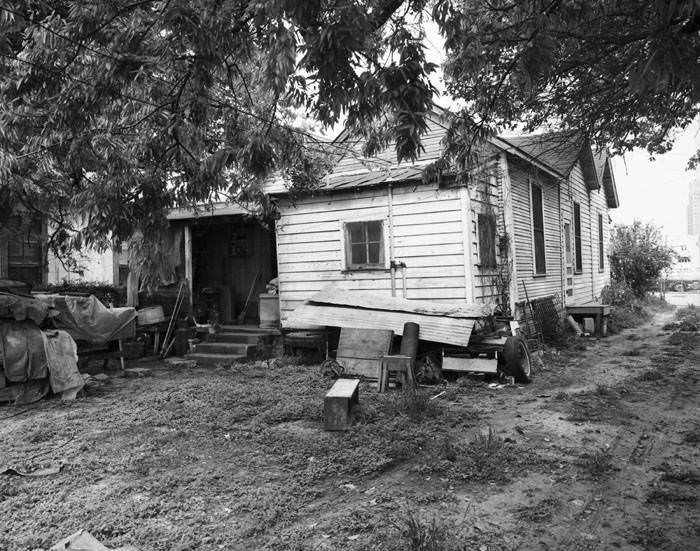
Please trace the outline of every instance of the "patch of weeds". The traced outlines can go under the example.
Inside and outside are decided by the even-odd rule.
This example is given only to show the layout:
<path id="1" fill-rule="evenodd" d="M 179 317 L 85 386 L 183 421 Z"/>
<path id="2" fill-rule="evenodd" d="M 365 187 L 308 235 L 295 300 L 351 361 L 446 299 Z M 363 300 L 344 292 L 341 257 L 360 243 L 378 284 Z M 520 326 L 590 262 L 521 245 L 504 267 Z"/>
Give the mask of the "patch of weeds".
<path id="1" fill-rule="evenodd" d="M 597 384 L 594 390 L 594 394 L 601 397 L 610 397 L 615 395 L 615 391 L 611 387 L 607 385 Z"/>
<path id="2" fill-rule="evenodd" d="M 681 333 L 674 333 L 668 337 L 668 343 L 677 347 L 680 347 L 681 350 L 686 352 L 694 350 L 697 346 L 697 344 L 699 339 L 697 335 L 693 334 Z"/>
<path id="3" fill-rule="evenodd" d="M 398 518 L 393 520 L 393 525 L 397 532 L 398 537 L 395 542 L 395 549 L 400 549 L 404 551 L 447 551 L 456 550 L 458 543 L 453 535 L 452 530 L 433 517 L 428 521 L 424 521 L 415 510 L 408 509 Z"/>
<path id="4" fill-rule="evenodd" d="M 438 407 L 434 401 L 430 400 L 429 394 L 423 391 L 412 389 L 407 387 L 398 392 L 389 394 L 388 404 L 390 409 L 396 414 L 404 415 L 414 421 L 421 421 L 423 418 L 436 416 Z"/>
<path id="5" fill-rule="evenodd" d="M 642 347 L 638 347 L 622 352 L 622 356 L 637 357 L 642 356 L 644 352 L 644 346 L 640 346 Z"/>
<path id="6" fill-rule="evenodd" d="M 571 394 L 568 402 L 561 408 L 568 413 L 566 420 L 573 422 L 587 422 L 596 423 L 605 422 L 622 424 L 628 422 L 630 415 L 628 409 L 624 407 L 620 398 L 620 394 L 623 390 L 599 384 L 593 391 Z"/>
<path id="7" fill-rule="evenodd" d="M 452 462 L 456 461 L 459 455 L 459 451 L 457 446 L 453 442 L 449 436 L 445 435 L 441 441 L 438 451 L 438 455 L 441 459 Z"/>
<path id="8" fill-rule="evenodd" d="M 517 509 L 515 511 L 519 519 L 527 522 L 540 523 L 550 521 L 554 513 L 560 509 L 561 505 L 560 500 L 550 497 L 542 500 L 536 504 L 531 506 L 524 506 Z"/>
<path id="9" fill-rule="evenodd" d="M 661 371 L 655 370 L 647 370 L 637 377 L 637 380 L 643 382 L 653 382 L 658 381 L 664 379 L 664 375 Z"/>
<path id="10" fill-rule="evenodd" d="M 433 461 L 426 465 L 420 465 L 421 472 L 431 472 L 461 479 L 482 482 L 495 482 L 504 483 L 510 480 L 515 471 L 521 467 L 527 460 L 527 456 L 516 448 L 511 442 L 507 442 L 490 428 L 488 432 L 477 434 L 472 441 L 467 444 L 449 441 L 445 439 L 439 440 L 433 451 Z"/>
<path id="11" fill-rule="evenodd" d="M 648 493 L 646 499 L 646 503 L 657 504 L 680 503 L 695 503 L 698 499 L 697 495 L 679 492 L 676 490 L 672 490 L 665 488 L 655 488 Z"/>
<path id="12" fill-rule="evenodd" d="M 684 433 L 683 438 L 683 442 L 687 444 L 696 444 L 700 443 L 700 426 L 695 426 L 690 430 Z"/>
<path id="13" fill-rule="evenodd" d="M 666 463 L 664 463 L 659 467 L 663 472 L 660 481 L 681 484 L 696 485 L 700 484 L 700 473 L 691 470 L 674 468 Z"/>
<path id="14" fill-rule="evenodd" d="M 667 534 L 668 528 L 654 527 L 647 525 L 646 525 L 634 530 L 634 534 L 626 539 L 629 543 L 641 546 L 644 549 L 659 549 L 668 542 Z"/>
<path id="15" fill-rule="evenodd" d="M 606 475 L 616 470 L 616 468 L 612 454 L 606 450 L 598 450 L 591 454 L 586 454 L 582 455 L 578 462 L 579 466 L 587 473 L 593 477 L 598 477 Z"/>
<path id="16" fill-rule="evenodd" d="M 571 395 L 565 391 L 558 391 L 552 398 L 552 400 L 557 401 L 565 401 L 569 399 Z"/>

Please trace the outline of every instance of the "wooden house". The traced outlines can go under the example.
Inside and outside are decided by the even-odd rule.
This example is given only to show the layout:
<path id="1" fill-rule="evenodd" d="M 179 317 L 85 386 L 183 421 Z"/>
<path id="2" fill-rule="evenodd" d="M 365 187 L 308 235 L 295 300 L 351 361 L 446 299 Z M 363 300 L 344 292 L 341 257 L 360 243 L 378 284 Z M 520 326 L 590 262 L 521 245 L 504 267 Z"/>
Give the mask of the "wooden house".
<path id="1" fill-rule="evenodd" d="M 292 199 L 281 185 L 269 187 L 281 213 L 276 225 L 277 263 L 282 327 L 295 328 L 293 310 L 317 292 L 330 286 L 342 289 L 402 294 L 402 272 L 405 265 L 405 297 L 447 303 L 498 302 L 505 312 L 515 312 L 527 294 L 530 300 L 555 295 L 567 305 L 595 302 L 609 278 L 607 253 L 610 229 L 609 209 L 619 206 L 611 164 L 604 152 L 595 153 L 589 145 L 570 133 L 492 139 L 482 152 L 478 168 L 470 171 L 447 170 L 440 173 L 424 169 L 440 158 L 446 126 L 439 112 L 433 112 L 423 142 L 424 149 L 418 162 L 396 164 L 393 147 L 372 158 L 361 157 L 361 143 L 344 137 L 336 146 L 344 153 L 320 190 L 305 197 Z M 398 277 L 392 281 L 392 264 Z"/>

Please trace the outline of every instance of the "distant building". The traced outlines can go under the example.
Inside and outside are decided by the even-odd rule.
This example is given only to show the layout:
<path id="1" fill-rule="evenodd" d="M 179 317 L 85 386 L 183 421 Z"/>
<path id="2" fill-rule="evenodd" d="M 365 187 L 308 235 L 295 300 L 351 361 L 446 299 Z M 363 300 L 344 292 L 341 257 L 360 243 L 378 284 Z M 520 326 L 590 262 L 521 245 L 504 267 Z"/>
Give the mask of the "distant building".
<path id="1" fill-rule="evenodd" d="M 697 178 L 690 182 L 688 203 L 687 212 L 687 231 L 688 235 L 700 235 L 700 178 Z"/>
<path id="2" fill-rule="evenodd" d="M 685 236 L 679 236 L 669 237 L 666 244 L 675 251 L 676 256 L 668 274 L 668 280 L 700 280 L 700 235 L 689 235 Z"/>

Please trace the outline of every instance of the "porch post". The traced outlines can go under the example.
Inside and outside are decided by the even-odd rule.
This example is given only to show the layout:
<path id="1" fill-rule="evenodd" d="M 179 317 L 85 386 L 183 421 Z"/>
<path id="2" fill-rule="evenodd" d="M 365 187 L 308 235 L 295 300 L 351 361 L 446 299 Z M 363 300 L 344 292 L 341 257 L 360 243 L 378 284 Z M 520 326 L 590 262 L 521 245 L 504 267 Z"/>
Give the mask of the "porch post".
<path id="1" fill-rule="evenodd" d="M 189 311 L 193 312 L 193 273 L 192 250 L 191 227 L 188 223 L 184 227 L 184 245 L 185 267 L 185 275 L 188 287 L 188 297 Z"/>

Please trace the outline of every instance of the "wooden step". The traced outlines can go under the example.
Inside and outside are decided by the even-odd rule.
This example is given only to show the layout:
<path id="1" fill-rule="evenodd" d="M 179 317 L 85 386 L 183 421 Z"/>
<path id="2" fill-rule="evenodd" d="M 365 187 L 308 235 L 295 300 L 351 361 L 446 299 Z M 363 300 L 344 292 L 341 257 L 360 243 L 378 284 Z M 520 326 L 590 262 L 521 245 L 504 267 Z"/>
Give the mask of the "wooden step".
<path id="1" fill-rule="evenodd" d="M 225 342 L 203 342 L 196 345 L 196 352 L 206 354 L 219 354 L 228 355 L 236 357 L 247 357 L 251 350 L 256 348 L 254 344 Z"/>

